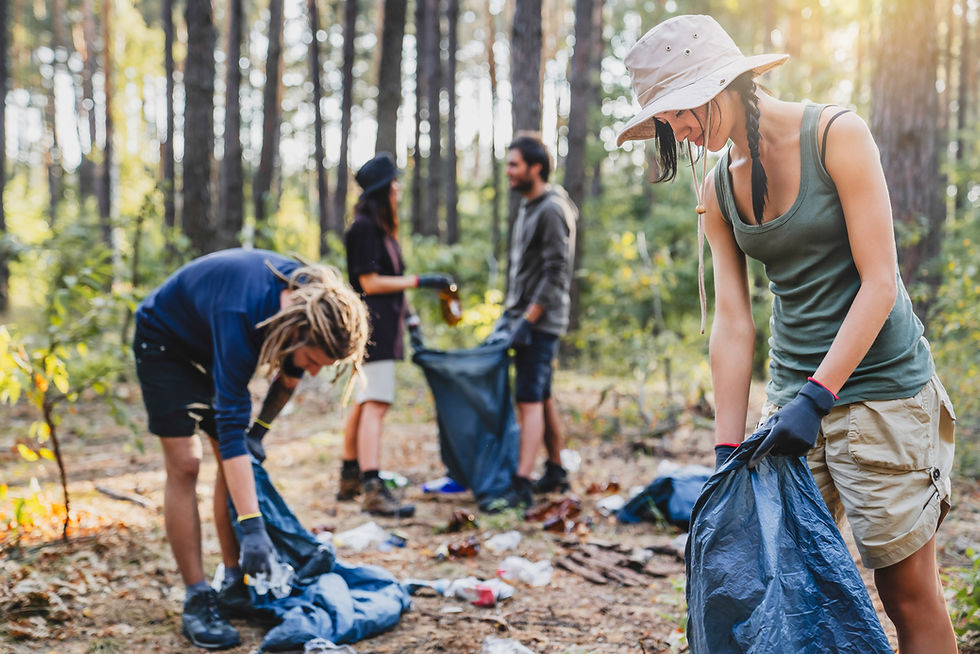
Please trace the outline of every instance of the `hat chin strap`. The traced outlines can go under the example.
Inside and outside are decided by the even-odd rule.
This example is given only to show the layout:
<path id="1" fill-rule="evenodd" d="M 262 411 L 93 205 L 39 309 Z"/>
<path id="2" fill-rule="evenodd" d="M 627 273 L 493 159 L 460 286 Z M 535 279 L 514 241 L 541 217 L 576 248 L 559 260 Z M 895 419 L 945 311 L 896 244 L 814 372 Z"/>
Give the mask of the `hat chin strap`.
<path id="1" fill-rule="evenodd" d="M 705 236 L 704 231 L 704 215 L 706 211 L 704 199 L 704 190 L 703 186 L 706 179 L 707 148 L 711 124 L 711 103 L 707 102 L 706 125 L 703 131 L 704 140 L 702 148 L 703 149 L 701 179 L 698 180 L 690 139 L 686 140 L 697 203 L 696 209 L 697 215 L 698 267 L 698 280 L 700 307 L 701 314 L 700 319 L 700 333 L 705 334 L 706 318 L 706 296 L 704 280 L 704 270 L 703 249 Z"/>

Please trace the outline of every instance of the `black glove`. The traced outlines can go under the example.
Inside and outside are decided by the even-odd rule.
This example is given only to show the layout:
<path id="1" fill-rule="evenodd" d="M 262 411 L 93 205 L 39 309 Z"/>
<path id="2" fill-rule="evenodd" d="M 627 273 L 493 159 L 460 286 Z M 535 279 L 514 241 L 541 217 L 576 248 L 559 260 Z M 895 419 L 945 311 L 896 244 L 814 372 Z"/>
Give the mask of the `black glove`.
<path id="1" fill-rule="evenodd" d="M 810 379 L 801 389 L 795 398 L 773 416 L 771 431 L 760 444 L 749 463 L 749 467 L 754 467 L 758 461 L 771 452 L 776 455 L 803 456 L 812 448 L 820 429 L 822 418 L 830 412 L 834 405 L 836 398 L 834 394 L 822 385 Z"/>
<path id="2" fill-rule="evenodd" d="M 416 276 L 417 286 L 420 287 L 434 289 L 439 291 L 451 289 L 455 285 L 455 281 L 448 275 L 441 273 L 427 273 Z"/>
<path id="3" fill-rule="evenodd" d="M 244 574 L 252 575 L 260 573 L 270 574 L 271 570 L 270 562 L 276 555 L 274 547 L 266 531 L 264 520 L 259 514 L 244 520 L 239 523 L 242 533 L 240 548 L 239 564 Z"/>
<path id="4" fill-rule="evenodd" d="M 727 460 L 736 449 L 737 449 L 738 445 L 727 443 L 722 443 L 714 446 L 716 460 L 715 461 L 715 471 L 717 471 Z"/>
<path id="5" fill-rule="evenodd" d="M 257 422 L 253 422 L 246 433 L 246 446 L 249 452 L 261 463 L 266 459 L 266 455 L 262 441 L 268 431 L 268 427 L 262 426 Z"/>
<path id="6" fill-rule="evenodd" d="M 516 325 L 511 333 L 510 340 L 510 345 L 517 347 L 524 347 L 531 344 L 532 330 L 532 324 L 527 319 L 522 317 Z"/>

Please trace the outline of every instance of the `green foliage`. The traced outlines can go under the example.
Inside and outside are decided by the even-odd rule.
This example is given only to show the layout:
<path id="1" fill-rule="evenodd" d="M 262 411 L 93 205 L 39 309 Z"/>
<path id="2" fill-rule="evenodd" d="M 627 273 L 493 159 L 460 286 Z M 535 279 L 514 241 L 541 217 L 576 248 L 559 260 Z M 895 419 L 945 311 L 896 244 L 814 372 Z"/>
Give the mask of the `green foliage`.
<path id="1" fill-rule="evenodd" d="M 956 634 L 962 637 L 970 634 L 974 638 L 980 638 L 980 553 L 968 548 L 967 555 L 972 561 L 972 566 L 961 571 L 950 580 L 950 585 L 955 591 L 951 603 L 950 612 Z"/>

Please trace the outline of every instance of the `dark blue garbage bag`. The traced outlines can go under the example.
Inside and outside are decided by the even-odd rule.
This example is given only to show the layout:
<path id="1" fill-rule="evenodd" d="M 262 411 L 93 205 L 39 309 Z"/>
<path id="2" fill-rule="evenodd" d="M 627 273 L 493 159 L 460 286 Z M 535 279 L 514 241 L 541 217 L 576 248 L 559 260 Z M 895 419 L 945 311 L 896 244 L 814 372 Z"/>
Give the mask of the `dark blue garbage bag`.
<path id="1" fill-rule="evenodd" d="M 802 457 L 767 456 L 752 470 L 746 464 L 768 431 L 768 424 L 746 441 L 708 481 L 693 510 L 686 554 L 689 647 L 692 654 L 754 653 L 821 654 L 892 654 L 861 577 Z"/>
<path id="2" fill-rule="evenodd" d="M 664 520 L 686 531 L 689 525 L 692 510 L 711 471 L 704 466 L 692 465 L 683 467 L 669 474 L 657 477 L 642 491 L 627 502 L 617 513 L 618 521 L 622 523 L 634 523 L 642 521 L 658 522 Z"/>
<path id="3" fill-rule="evenodd" d="M 506 343 L 486 344 L 470 349 L 447 351 L 426 349 L 417 336 L 413 339 L 413 361 L 422 368 L 435 401 L 441 457 L 450 477 L 470 490 L 479 502 L 497 497 L 509 488 L 517 468 L 520 434 L 511 399 L 508 372 L 508 347 Z"/>
<path id="4" fill-rule="evenodd" d="M 381 567 L 369 565 L 357 566 L 335 559 L 332 545 L 319 543 L 314 535 L 303 527 L 274 487 L 267 473 L 254 457 L 252 463 L 259 505 L 270 537 L 282 561 L 290 564 L 295 571 L 291 594 L 279 599 L 271 593 L 259 595 L 249 588 L 257 620 L 277 624 L 265 635 L 261 650 L 271 652 L 302 648 L 303 644 L 315 638 L 322 638 L 335 643 L 351 643 L 374 635 L 395 626 L 410 605 L 409 597 L 396 578 Z M 241 534 L 236 521 L 232 521 L 240 539 Z"/>

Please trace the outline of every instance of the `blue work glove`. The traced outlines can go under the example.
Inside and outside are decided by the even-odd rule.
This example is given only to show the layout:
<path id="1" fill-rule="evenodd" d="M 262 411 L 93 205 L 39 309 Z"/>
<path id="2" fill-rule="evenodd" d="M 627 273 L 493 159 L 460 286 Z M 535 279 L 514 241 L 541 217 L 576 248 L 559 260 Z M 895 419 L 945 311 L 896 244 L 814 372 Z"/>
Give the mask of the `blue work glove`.
<path id="1" fill-rule="evenodd" d="M 729 443 L 722 443 L 714 446 L 715 456 L 715 471 L 717 471 L 727 460 L 736 449 L 737 449 L 738 445 Z"/>
<path id="2" fill-rule="evenodd" d="M 246 433 L 246 446 L 249 452 L 261 463 L 266 459 L 266 455 L 262 441 L 269 429 L 254 421 Z"/>
<path id="3" fill-rule="evenodd" d="M 517 347 L 524 347 L 531 344 L 532 330 L 532 324 L 523 316 L 515 326 L 510 336 L 510 345 Z"/>
<path id="4" fill-rule="evenodd" d="M 271 570 L 270 562 L 276 555 L 274 547 L 266 531 L 264 519 L 258 515 L 245 519 L 239 523 L 242 533 L 240 548 L 239 564 L 244 574 L 252 575 L 260 573 L 270 574 Z"/>
<path id="5" fill-rule="evenodd" d="M 434 289 L 438 291 L 449 290 L 455 286 L 455 281 L 448 275 L 441 273 L 424 273 L 415 277 L 417 281 L 416 286 L 424 288 Z"/>
<path id="6" fill-rule="evenodd" d="M 753 467 L 770 452 L 777 455 L 804 456 L 813 446 L 820 429 L 822 418 L 830 412 L 834 405 L 836 398 L 832 392 L 811 378 L 801 389 L 795 398 L 773 416 L 771 430 L 758 447 L 748 466 Z"/>

